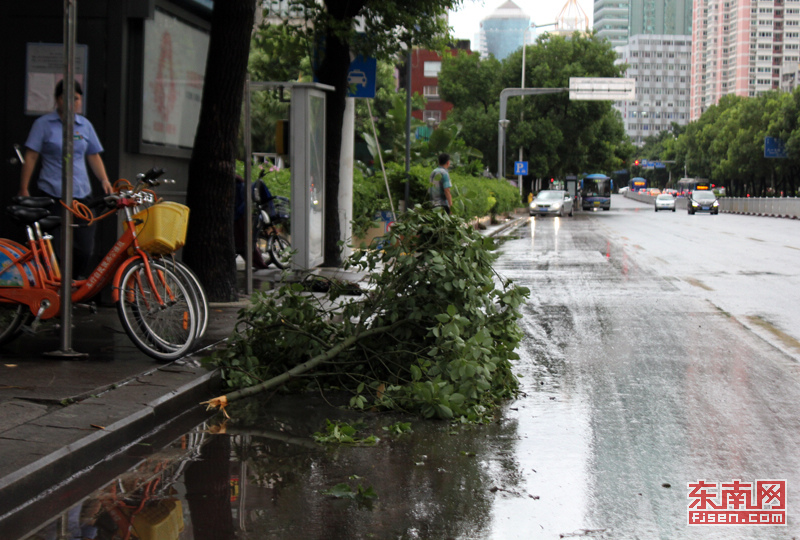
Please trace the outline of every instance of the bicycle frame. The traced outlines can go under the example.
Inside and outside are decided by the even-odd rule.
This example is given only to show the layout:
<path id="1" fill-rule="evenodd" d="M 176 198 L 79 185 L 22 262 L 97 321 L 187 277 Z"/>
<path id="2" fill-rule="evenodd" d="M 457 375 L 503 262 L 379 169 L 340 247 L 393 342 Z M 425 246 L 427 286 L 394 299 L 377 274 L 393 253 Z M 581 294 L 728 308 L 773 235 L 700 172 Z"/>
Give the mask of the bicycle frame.
<path id="1" fill-rule="evenodd" d="M 38 318 L 45 320 L 53 317 L 59 313 L 60 307 L 59 291 L 61 286 L 60 270 L 54 257 L 50 237 L 39 234 L 37 238 L 28 226 L 29 247 L 6 239 L 0 239 L 0 249 L 4 246 L 10 251 L 20 253 L 14 258 L 9 257 L 10 261 L 4 268 L 0 269 L 0 277 L 10 269 L 15 268 L 28 279 L 22 279 L 21 286 L 0 286 L 0 302 L 4 302 L 27 305 Z M 153 274 L 149 265 L 149 257 L 140 247 L 137 240 L 135 226 L 131 211 L 138 203 L 132 199 L 124 199 L 120 205 L 125 213 L 125 231 L 87 279 L 73 281 L 72 302 L 78 302 L 89 299 L 97 294 L 107 285 L 114 281 L 113 301 L 119 300 L 119 283 L 123 270 L 129 264 L 138 260 L 146 260 L 146 277 L 156 293 L 155 300 L 159 303 L 163 302 L 155 286 Z"/>

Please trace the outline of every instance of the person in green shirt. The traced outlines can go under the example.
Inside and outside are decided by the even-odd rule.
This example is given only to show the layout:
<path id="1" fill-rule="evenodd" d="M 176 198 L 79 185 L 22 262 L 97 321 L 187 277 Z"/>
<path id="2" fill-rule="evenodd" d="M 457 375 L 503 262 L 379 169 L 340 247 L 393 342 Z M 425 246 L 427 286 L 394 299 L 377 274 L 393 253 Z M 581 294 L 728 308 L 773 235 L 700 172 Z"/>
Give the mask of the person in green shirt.
<path id="1" fill-rule="evenodd" d="M 434 208 L 441 207 L 449 214 L 451 213 L 452 201 L 451 189 L 452 185 L 448 170 L 450 166 L 450 158 L 447 153 L 443 153 L 438 156 L 438 162 L 439 166 L 432 171 L 430 178 L 430 186 L 429 191 L 431 203 Z"/>

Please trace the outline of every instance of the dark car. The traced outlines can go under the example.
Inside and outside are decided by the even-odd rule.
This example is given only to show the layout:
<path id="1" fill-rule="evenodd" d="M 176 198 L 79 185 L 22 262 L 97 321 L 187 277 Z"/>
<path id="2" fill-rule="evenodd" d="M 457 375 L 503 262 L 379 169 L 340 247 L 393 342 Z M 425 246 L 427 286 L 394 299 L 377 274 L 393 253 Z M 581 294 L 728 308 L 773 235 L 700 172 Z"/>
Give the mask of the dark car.
<path id="1" fill-rule="evenodd" d="M 693 190 L 687 202 L 687 210 L 689 215 L 699 212 L 705 212 L 713 214 L 719 214 L 719 203 L 714 192 L 709 190 Z"/>

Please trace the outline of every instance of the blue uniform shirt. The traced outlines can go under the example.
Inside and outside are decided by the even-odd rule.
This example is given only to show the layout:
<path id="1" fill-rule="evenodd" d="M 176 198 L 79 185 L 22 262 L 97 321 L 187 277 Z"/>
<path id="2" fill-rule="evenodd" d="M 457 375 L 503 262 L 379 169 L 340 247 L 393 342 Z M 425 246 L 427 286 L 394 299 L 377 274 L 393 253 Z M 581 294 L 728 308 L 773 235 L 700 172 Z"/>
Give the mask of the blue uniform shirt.
<path id="1" fill-rule="evenodd" d="M 40 154 L 42 164 L 37 187 L 49 195 L 60 198 L 62 193 L 62 139 L 63 127 L 61 119 L 57 112 L 53 111 L 36 119 L 24 146 Z M 101 153 L 103 148 L 91 123 L 85 117 L 75 114 L 73 149 L 74 153 L 73 184 L 73 198 L 83 198 L 91 195 L 91 186 L 87 170 L 85 156 Z"/>

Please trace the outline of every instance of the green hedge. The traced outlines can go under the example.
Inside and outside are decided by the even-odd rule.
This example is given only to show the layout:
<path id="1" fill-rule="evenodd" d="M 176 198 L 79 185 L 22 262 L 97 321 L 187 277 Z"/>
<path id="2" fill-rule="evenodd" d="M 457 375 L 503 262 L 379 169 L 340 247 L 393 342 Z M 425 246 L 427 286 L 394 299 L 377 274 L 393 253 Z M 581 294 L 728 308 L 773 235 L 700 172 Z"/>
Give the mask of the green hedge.
<path id="1" fill-rule="evenodd" d="M 458 169 L 449 171 L 453 185 L 454 214 L 468 220 L 489 215 L 497 215 L 513 211 L 521 206 L 518 189 L 504 180 L 480 177 L 460 173 Z M 354 170 L 353 203 L 353 237 L 363 237 L 368 229 L 375 224 L 374 217 L 378 212 L 391 209 L 383 178 L 379 169 L 373 176 L 365 176 L 358 167 Z M 415 165 L 410 170 L 410 180 L 409 191 L 412 204 L 421 204 L 428 201 L 429 176 L 432 170 L 429 166 Z M 389 163 L 385 166 L 395 208 L 399 212 L 399 202 L 405 198 L 406 173 L 404 165 Z M 291 197 L 290 169 L 283 169 L 279 171 L 268 171 L 264 179 L 273 195 Z M 237 173 L 244 176 L 244 167 L 242 162 L 237 162 Z M 260 170 L 255 168 L 251 171 L 253 180 L 257 179 Z"/>
<path id="2" fill-rule="evenodd" d="M 493 214 L 500 214 L 514 211 L 520 204 L 518 189 L 507 182 L 492 178 L 479 177 L 461 173 L 456 169 L 450 171 L 453 188 L 454 214 L 468 220 Z M 365 177 L 357 170 L 354 192 L 354 215 L 363 217 L 354 221 L 353 236 L 361 236 L 372 223 L 372 217 L 377 211 L 390 209 L 385 187 L 380 171 L 369 177 Z M 429 166 L 416 165 L 410 168 L 409 196 L 413 205 L 428 202 L 429 177 L 432 170 Z M 400 200 L 405 198 L 406 175 L 404 165 L 389 162 L 386 166 L 387 176 L 396 210 Z"/>

